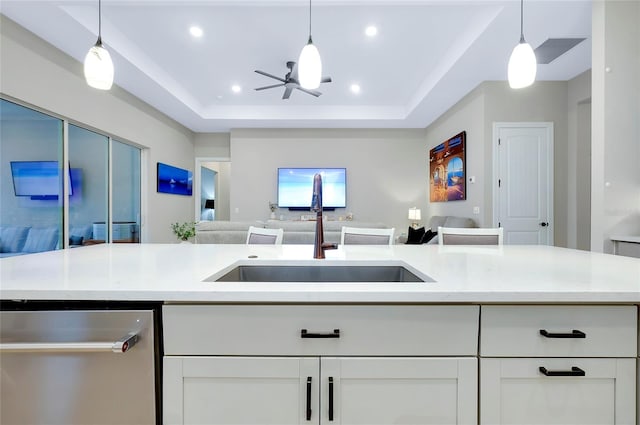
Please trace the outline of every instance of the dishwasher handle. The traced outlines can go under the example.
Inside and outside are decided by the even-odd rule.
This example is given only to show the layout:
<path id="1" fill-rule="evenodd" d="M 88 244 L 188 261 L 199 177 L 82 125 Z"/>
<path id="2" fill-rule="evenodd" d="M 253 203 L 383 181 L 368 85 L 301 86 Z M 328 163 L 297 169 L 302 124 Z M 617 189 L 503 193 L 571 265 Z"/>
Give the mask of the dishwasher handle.
<path id="1" fill-rule="evenodd" d="M 135 345 L 139 341 L 139 337 L 137 333 L 129 333 L 118 340 L 114 342 L 58 342 L 14 343 L 0 343 L 0 352 L 92 352 L 104 352 L 125 353 Z"/>

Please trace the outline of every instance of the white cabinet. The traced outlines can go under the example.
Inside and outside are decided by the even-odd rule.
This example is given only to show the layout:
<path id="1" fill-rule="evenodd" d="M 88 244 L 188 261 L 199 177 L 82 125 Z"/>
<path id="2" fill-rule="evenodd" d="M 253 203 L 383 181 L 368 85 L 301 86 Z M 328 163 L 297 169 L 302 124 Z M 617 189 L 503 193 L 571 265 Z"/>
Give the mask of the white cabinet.
<path id="1" fill-rule="evenodd" d="M 479 310 L 478 306 L 305 306 L 295 305 L 251 306 L 247 305 L 183 306 L 164 306 L 163 314 L 165 343 L 163 408 L 165 424 L 315 424 L 368 425 L 400 423 L 415 424 L 477 424 L 478 368 L 477 351 Z"/>
<path id="2" fill-rule="evenodd" d="M 351 424 L 384 425 L 396 423 L 425 424 L 477 424 L 477 360 L 473 358 L 411 358 L 227 357 L 164 357 L 164 424 L 171 424 L 272 424 L 277 425 L 300 424 Z"/>
<path id="3" fill-rule="evenodd" d="M 480 423 L 490 425 L 548 424 L 603 425 L 628 425 L 636 423 L 637 308 L 633 306 L 482 306 L 480 341 Z"/>
<path id="4" fill-rule="evenodd" d="M 568 359 L 494 358 L 492 359 L 481 359 L 480 374 L 482 378 L 480 387 L 481 401 L 481 424 L 506 424 L 510 425 L 523 424 L 568 424 L 580 425 L 635 424 L 635 359 L 588 359 L 582 358 Z M 551 374 L 557 374 L 561 376 L 546 376 L 539 370 L 542 366 Z"/>

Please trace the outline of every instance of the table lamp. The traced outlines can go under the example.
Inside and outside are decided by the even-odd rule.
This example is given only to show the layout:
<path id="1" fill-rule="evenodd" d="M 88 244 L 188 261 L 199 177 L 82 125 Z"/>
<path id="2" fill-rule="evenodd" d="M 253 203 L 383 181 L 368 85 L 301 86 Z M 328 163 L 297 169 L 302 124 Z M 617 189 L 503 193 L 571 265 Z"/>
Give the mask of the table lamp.
<path id="1" fill-rule="evenodd" d="M 413 221 L 411 225 L 414 229 L 417 228 L 421 219 L 421 210 L 415 207 L 409 209 L 408 216 L 409 220 Z"/>

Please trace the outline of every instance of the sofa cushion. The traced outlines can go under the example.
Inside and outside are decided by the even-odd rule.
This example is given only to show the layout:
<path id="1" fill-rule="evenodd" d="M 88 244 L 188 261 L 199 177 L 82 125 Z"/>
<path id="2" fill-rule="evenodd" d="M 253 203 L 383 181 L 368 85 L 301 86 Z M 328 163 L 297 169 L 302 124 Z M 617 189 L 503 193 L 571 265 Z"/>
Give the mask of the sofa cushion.
<path id="1" fill-rule="evenodd" d="M 447 216 L 443 226 L 442 227 L 465 228 L 475 228 L 476 226 L 475 221 L 471 218 L 451 216 Z M 432 227 L 432 230 L 437 230 L 437 227 L 435 228 Z"/>
<path id="2" fill-rule="evenodd" d="M 437 235 L 437 231 L 432 231 L 434 230 L 428 229 L 423 236 L 421 240 L 422 244 L 426 243 L 430 243 L 432 240 L 436 242 L 438 242 Z"/>
<path id="3" fill-rule="evenodd" d="M 2 226 L 0 229 L 0 252 L 5 253 L 18 253 L 22 251 L 29 232 L 30 227 L 20 226 Z"/>
<path id="4" fill-rule="evenodd" d="M 233 221 L 201 221 L 196 224 L 196 232 L 201 231 L 242 231 L 240 230 L 248 231 L 250 226 L 259 227 L 265 227 L 262 222 L 249 221 L 251 222 Z M 246 238 L 246 232 L 245 235 Z"/>
<path id="5" fill-rule="evenodd" d="M 48 251 L 54 250 L 56 248 L 58 241 L 58 229 L 54 227 L 48 227 L 44 228 L 32 228 L 30 229 L 22 250 L 23 252 L 32 253 Z"/>

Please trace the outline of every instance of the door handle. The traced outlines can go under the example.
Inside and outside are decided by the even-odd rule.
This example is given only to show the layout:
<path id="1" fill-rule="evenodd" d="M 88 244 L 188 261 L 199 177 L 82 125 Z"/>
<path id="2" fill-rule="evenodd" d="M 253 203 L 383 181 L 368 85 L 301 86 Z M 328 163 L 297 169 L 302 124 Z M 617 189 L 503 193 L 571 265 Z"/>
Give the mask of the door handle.
<path id="1" fill-rule="evenodd" d="M 338 329 L 334 329 L 333 332 L 329 333 L 316 333 L 308 332 L 307 329 L 302 329 L 300 334 L 301 338 L 340 338 L 340 330 Z"/>
<path id="2" fill-rule="evenodd" d="M 542 222 L 540 223 L 539 223 L 541 227 L 545 227 L 549 226 L 549 223 L 547 222 Z"/>
<path id="3" fill-rule="evenodd" d="M 306 388 L 306 420 L 309 421 L 311 420 L 312 411 L 311 408 L 311 389 L 312 377 L 307 377 Z"/>
<path id="4" fill-rule="evenodd" d="M 334 418 L 334 384 L 333 377 L 329 377 L 328 380 L 329 384 L 329 388 L 328 415 L 328 420 L 333 422 Z"/>
<path id="5" fill-rule="evenodd" d="M 139 340 L 139 336 L 135 333 L 129 333 L 121 338 L 117 341 L 97 342 L 58 342 L 0 343 L 0 352 L 104 352 L 125 353 L 135 345 Z"/>
<path id="6" fill-rule="evenodd" d="M 551 333 L 544 329 L 540 329 L 539 331 L 540 335 L 541 335 L 547 338 L 586 338 L 586 334 L 583 332 L 579 330 L 572 330 L 571 333 Z"/>
<path id="7" fill-rule="evenodd" d="M 549 371 L 544 367 L 540 365 L 539 370 L 543 375 L 551 377 L 558 376 L 572 376 L 576 377 L 580 376 L 584 376 L 586 375 L 585 371 L 575 366 L 571 367 L 571 371 Z"/>

